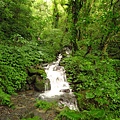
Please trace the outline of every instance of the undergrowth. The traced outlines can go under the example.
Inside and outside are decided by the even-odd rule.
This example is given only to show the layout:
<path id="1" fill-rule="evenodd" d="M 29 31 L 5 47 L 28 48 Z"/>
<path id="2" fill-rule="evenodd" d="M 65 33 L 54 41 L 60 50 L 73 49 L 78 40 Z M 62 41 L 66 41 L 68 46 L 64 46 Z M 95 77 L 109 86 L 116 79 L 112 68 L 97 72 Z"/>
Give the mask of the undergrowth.
<path id="1" fill-rule="evenodd" d="M 22 89 L 25 86 L 26 82 L 27 75 L 26 68 L 33 65 L 45 63 L 53 61 L 56 58 L 55 55 L 56 54 L 52 48 L 51 49 L 50 51 L 49 47 L 51 46 L 46 44 L 46 46 L 45 48 L 45 44 L 42 44 L 38 41 L 29 41 L 25 39 L 20 36 L 16 36 L 18 37 L 18 40 L 14 41 L 14 38 L 13 40 L 3 41 L 1 42 L 0 47 L 0 104 L 6 104 L 6 105 L 10 104 L 10 96 L 8 95 L 11 95 Z"/>
<path id="2" fill-rule="evenodd" d="M 37 98 L 35 106 L 39 108 L 40 109 L 42 109 L 46 111 L 52 109 L 54 109 L 57 105 L 57 103 L 53 101 L 54 102 L 50 102 L 43 100 L 38 100 Z"/>
<path id="3" fill-rule="evenodd" d="M 32 117 L 34 118 L 24 118 L 20 120 L 43 120 L 37 116 Z"/>
<path id="4" fill-rule="evenodd" d="M 94 120 L 98 119 L 101 120 L 118 120 L 120 117 L 120 91 L 120 82 L 119 80 L 120 76 L 119 71 L 120 65 L 120 61 L 118 60 L 108 58 L 104 60 L 101 60 L 98 56 L 90 55 L 86 56 L 88 57 L 83 57 L 81 53 L 80 52 L 75 55 L 68 58 L 64 58 L 64 59 L 61 64 L 63 64 L 65 67 L 67 75 L 68 80 L 71 84 L 71 88 L 72 88 L 77 98 L 78 105 L 80 112 L 79 114 L 83 113 L 80 119 L 87 120 L 91 119 Z M 76 119 L 70 119 L 73 120 L 78 120 Z"/>

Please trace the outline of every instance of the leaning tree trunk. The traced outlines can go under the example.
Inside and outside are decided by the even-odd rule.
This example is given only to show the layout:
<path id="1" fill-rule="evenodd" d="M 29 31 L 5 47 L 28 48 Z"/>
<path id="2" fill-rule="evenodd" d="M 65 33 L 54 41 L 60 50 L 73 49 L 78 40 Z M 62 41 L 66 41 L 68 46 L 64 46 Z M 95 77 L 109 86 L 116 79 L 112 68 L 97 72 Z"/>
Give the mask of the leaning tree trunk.
<path id="1" fill-rule="evenodd" d="M 53 13 L 53 24 L 54 28 L 58 28 L 59 16 L 59 12 L 57 4 L 55 0 L 53 2 L 54 6 Z"/>
<path id="2" fill-rule="evenodd" d="M 77 40 L 78 34 L 77 35 L 78 31 L 77 33 L 76 23 L 78 22 L 78 16 L 79 12 L 82 7 L 83 3 L 82 0 L 73 0 L 75 1 L 71 0 L 70 3 L 70 5 L 69 5 L 71 8 L 72 19 L 71 32 L 71 44 L 73 49 L 73 53 L 78 50 Z"/>

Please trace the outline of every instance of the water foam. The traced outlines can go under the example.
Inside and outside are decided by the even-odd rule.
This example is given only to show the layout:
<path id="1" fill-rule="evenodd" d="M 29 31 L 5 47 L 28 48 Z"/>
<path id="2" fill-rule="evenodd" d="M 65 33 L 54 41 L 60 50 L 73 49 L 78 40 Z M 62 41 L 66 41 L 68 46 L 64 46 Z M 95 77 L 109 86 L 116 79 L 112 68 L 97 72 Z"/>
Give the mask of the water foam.
<path id="1" fill-rule="evenodd" d="M 72 100 L 74 95 L 71 91 L 69 83 L 67 82 L 66 75 L 64 67 L 59 65 L 61 58 L 62 60 L 62 56 L 63 55 L 59 54 L 58 59 L 57 61 L 52 63 L 53 64 L 48 64 L 46 68 L 45 66 L 45 71 L 47 75 L 47 77 L 50 81 L 51 89 L 49 90 L 46 89 L 46 91 L 38 96 L 42 99 L 54 98 L 58 98 L 59 99 L 62 95 L 63 99 L 65 94 L 66 97 L 66 94 L 69 95 L 70 98 L 70 95 Z M 64 104 L 64 105 L 69 107 L 69 108 L 74 110 L 77 109 L 76 102 L 76 100 L 73 101 L 75 102 L 71 102 L 62 100 L 62 101 L 59 102 L 63 104 Z"/>

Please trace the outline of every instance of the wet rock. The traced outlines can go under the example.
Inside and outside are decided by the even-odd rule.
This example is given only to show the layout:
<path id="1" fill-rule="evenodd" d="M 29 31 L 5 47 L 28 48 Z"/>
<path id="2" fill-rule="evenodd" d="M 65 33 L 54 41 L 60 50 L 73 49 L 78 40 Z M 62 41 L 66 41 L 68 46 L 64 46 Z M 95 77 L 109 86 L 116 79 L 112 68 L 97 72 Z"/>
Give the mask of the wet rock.
<path id="1" fill-rule="evenodd" d="M 62 95 L 61 95 L 58 102 L 59 108 L 62 109 L 66 106 L 67 107 L 68 107 L 73 110 L 78 110 L 76 97 L 75 96 L 71 94 L 66 93 Z"/>
<path id="2" fill-rule="evenodd" d="M 35 89 L 38 91 L 43 92 L 45 89 L 45 81 L 43 80 L 38 76 L 36 76 L 36 80 L 34 86 L 35 84 Z"/>
<path id="3" fill-rule="evenodd" d="M 45 81 L 45 91 L 47 91 L 51 89 L 50 80 L 48 79 L 46 80 Z"/>
<path id="4" fill-rule="evenodd" d="M 33 84 L 34 83 L 36 79 L 36 75 L 32 75 L 34 76 L 28 76 L 27 81 L 28 84 Z"/>
<path id="5" fill-rule="evenodd" d="M 27 69 L 28 76 L 26 82 L 27 80 L 27 83 L 25 87 L 25 90 L 33 90 L 34 89 L 41 92 L 45 90 L 45 82 L 46 74 L 44 68 L 40 65 L 35 65 L 37 66 L 32 66 L 28 68 Z"/>
<path id="6" fill-rule="evenodd" d="M 44 63 L 43 65 L 42 63 L 42 67 L 44 67 L 48 66 L 48 63 Z"/>
<path id="7" fill-rule="evenodd" d="M 60 90 L 60 92 L 63 92 L 70 93 L 70 89 L 64 89 Z"/>
<path id="8" fill-rule="evenodd" d="M 44 70 L 43 66 L 38 64 L 33 68 L 37 69 Z"/>
<path id="9" fill-rule="evenodd" d="M 31 112 L 29 113 L 24 115 L 24 118 L 27 118 L 25 119 L 29 118 L 33 118 L 35 116 L 33 112 Z"/>
<path id="10" fill-rule="evenodd" d="M 28 68 L 28 75 L 31 76 L 36 74 L 41 76 L 42 77 L 43 75 L 47 75 L 46 74 L 43 67 L 41 67 L 38 69 L 39 68 L 35 68 L 32 66 Z"/>
<path id="11" fill-rule="evenodd" d="M 10 108 L 6 106 L 0 106 L 0 120 L 20 120 L 25 118 L 26 119 L 33 119 L 37 116 L 40 120 L 42 119 L 43 120 L 54 120 L 57 115 L 62 110 L 54 108 L 53 108 L 47 111 L 43 110 L 40 109 L 35 107 L 36 101 L 37 96 L 38 98 L 39 93 L 35 91 L 31 90 L 27 91 L 18 93 L 18 95 L 12 95 L 11 98 L 12 103 L 14 103 L 14 109 Z"/>

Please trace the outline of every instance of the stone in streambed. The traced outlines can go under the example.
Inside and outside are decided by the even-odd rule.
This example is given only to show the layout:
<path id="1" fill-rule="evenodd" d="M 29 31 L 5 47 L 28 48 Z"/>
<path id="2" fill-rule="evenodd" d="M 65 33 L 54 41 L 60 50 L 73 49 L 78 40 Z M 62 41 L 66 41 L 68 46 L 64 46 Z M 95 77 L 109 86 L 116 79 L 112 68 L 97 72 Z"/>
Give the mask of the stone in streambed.
<path id="1" fill-rule="evenodd" d="M 70 90 L 68 89 L 63 89 L 59 91 L 62 92 L 70 93 Z"/>
<path id="2" fill-rule="evenodd" d="M 31 76 L 35 74 L 40 75 L 42 77 L 46 75 L 45 70 L 44 72 L 44 68 L 37 69 L 33 67 L 29 67 L 31 68 L 28 68 L 28 72 L 29 76 Z"/>
<path id="3" fill-rule="evenodd" d="M 45 89 L 45 81 L 43 80 L 38 76 L 36 76 L 36 80 L 34 84 L 35 85 L 35 89 L 38 91 L 43 92 Z"/>
<path id="4" fill-rule="evenodd" d="M 45 90 L 47 91 L 51 89 L 50 81 L 51 80 L 47 79 L 45 81 L 45 88 L 46 86 Z"/>
<path id="5" fill-rule="evenodd" d="M 31 86 L 36 90 L 40 92 L 43 92 L 45 89 L 45 83 L 46 79 L 45 81 L 46 75 L 45 71 L 43 67 L 39 65 L 35 65 L 37 66 L 32 66 L 28 68 L 27 67 L 28 76 L 27 80 L 27 84 L 29 87 L 30 90 L 31 88 Z"/>
<path id="6" fill-rule="evenodd" d="M 34 75 L 30 77 L 28 75 L 27 82 L 29 84 L 33 84 L 34 83 L 36 79 L 36 75 Z"/>

